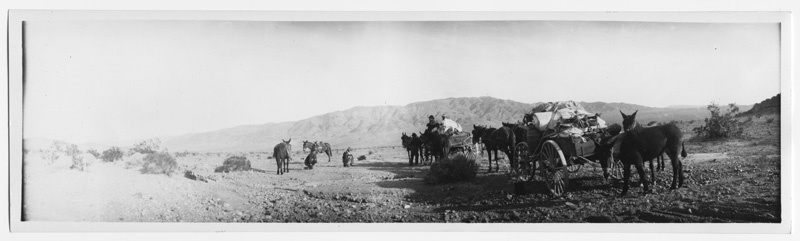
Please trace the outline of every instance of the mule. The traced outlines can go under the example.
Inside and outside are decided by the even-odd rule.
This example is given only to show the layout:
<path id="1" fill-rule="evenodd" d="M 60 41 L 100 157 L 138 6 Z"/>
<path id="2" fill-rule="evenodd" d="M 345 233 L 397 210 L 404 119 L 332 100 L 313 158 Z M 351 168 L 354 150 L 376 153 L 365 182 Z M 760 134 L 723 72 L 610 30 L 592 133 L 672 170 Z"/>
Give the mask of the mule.
<path id="1" fill-rule="evenodd" d="M 282 176 L 284 172 L 288 173 L 289 171 L 288 165 L 291 158 L 290 154 L 291 152 L 291 139 L 287 140 L 289 141 L 282 140 L 282 142 L 276 145 L 273 150 L 273 156 L 276 161 L 277 165 L 277 174 Z"/>
<path id="2" fill-rule="evenodd" d="M 425 143 L 430 150 L 431 155 L 433 159 L 438 160 L 442 159 L 448 154 L 446 150 L 447 136 L 439 132 L 444 129 L 440 123 L 437 128 L 430 129 L 426 129 L 426 130 L 422 135 L 425 140 Z"/>
<path id="3" fill-rule="evenodd" d="M 427 164 L 431 164 L 431 160 L 432 156 L 431 151 L 431 147 L 427 145 L 427 141 L 426 136 L 423 136 L 424 132 L 419 132 L 419 137 L 422 144 L 420 147 L 420 156 L 422 160 L 422 162 Z"/>
<path id="4" fill-rule="evenodd" d="M 616 141 L 620 142 L 618 158 L 623 164 L 624 183 L 621 195 L 626 195 L 629 188 L 630 170 L 632 165 L 636 167 L 643 185 L 643 193 L 649 193 L 649 183 L 643 169 L 643 160 L 651 160 L 651 175 L 652 173 L 652 160 L 663 153 L 667 154 L 671 161 L 673 172 L 673 178 L 670 189 L 676 189 L 682 187 L 684 179 L 681 158 L 688 156 L 682 141 L 682 132 L 675 124 L 668 124 L 654 127 L 637 129 L 636 126 L 639 125 L 635 120 L 635 113 L 629 116 L 621 112 L 623 116 L 623 128 L 627 131 L 618 137 Z"/>
<path id="5" fill-rule="evenodd" d="M 403 148 L 406 149 L 407 155 L 410 160 L 411 157 L 411 151 L 410 147 L 411 137 L 409 136 L 404 132 L 403 131 L 401 138 Z"/>
<path id="6" fill-rule="evenodd" d="M 522 125 L 524 124 L 518 123 L 510 123 L 502 122 L 503 127 L 508 127 L 512 129 L 516 138 L 516 143 L 527 142 L 527 128 Z"/>
<path id="7" fill-rule="evenodd" d="M 409 165 L 419 165 L 420 160 L 420 150 L 422 145 L 422 141 L 421 140 L 417 135 L 416 133 L 412 133 L 411 140 L 409 144 L 409 148 L 411 151 L 411 155 L 409 159 Z"/>
<path id="8" fill-rule="evenodd" d="M 329 143 L 318 141 L 320 142 L 315 142 L 316 144 L 316 148 L 318 153 L 324 153 L 326 154 L 328 158 L 328 162 L 332 161 L 331 160 L 332 153 L 332 149 Z"/>
<path id="9" fill-rule="evenodd" d="M 513 129 L 509 127 L 503 126 L 496 130 L 491 135 L 492 142 L 497 150 L 503 151 L 509 159 L 509 163 L 512 169 L 516 169 L 517 165 L 515 156 L 516 136 Z"/>
<path id="10" fill-rule="evenodd" d="M 495 172 L 499 172 L 498 150 L 494 144 L 492 137 L 492 133 L 498 129 L 485 126 L 473 125 L 472 135 L 473 137 L 473 143 L 480 143 L 484 145 L 487 153 L 487 157 L 489 162 L 489 167 L 488 172 L 491 172 L 492 162 L 492 153 L 494 153 L 494 158 L 496 166 Z"/>
<path id="11" fill-rule="evenodd" d="M 627 133 L 627 131 L 638 131 L 647 128 L 658 127 L 653 125 L 643 126 L 636 121 L 635 117 L 638 112 L 639 111 L 635 111 L 632 115 L 625 115 L 621 110 L 620 112 L 623 117 L 623 127 Z M 664 160 L 663 153 L 656 155 L 657 158 L 649 159 L 649 165 L 651 177 L 651 183 L 655 183 L 656 179 L 655 170 L 663 171 L 665 166 Z M 654 168 L 654 160 L 658 166 L 658 169 Z"/>
<path id="12" fill-rule="evenodd" d="M 303 143 L 302 147 L 302 151 L 306 151 L 304 150 L 308 149 L 310 150 L 313 147 L 315 143 L 314 142 L 310 142 L 306 140 L 303 140 L 302 143 Z"/>

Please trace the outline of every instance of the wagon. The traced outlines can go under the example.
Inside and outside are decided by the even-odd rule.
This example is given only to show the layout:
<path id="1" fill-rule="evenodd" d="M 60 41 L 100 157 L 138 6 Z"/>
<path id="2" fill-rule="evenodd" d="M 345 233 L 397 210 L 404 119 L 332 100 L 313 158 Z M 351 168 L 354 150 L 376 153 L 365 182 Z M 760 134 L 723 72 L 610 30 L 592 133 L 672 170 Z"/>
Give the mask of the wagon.
<path id="1" fill-rule="evenodd" d="M 579 171 L 583 164 L 607 161 L 610 177 L 616 179 L 621 179 L 622 173 L 622 163 L 611 158 L 604 160 L 595 159 L 595 142 L 597 137 L 603 136 L 606 128 L 599 128 L 596 123 L 592 123 L 599 115 L 553 120 L 556 122 L 549 124 L 554 128 L 546 128 L 542 131 L 532 122 L 526 122 L 521 126 L 527 130 L 526 141 L 518 143 L 515 147 L 515 155 L 518 159 L 518 165 L 514 166 L 512 171 L 514 178 L 524 182 L 543 181 L 550 193 L 556 196 L 562 196 L 568 191 L 570 174 Z M 572 133 L 568 130 L 581 130 Z"/>
<path id="2" fill-rule="evenodd" d="M 462 154 L 469 158 L 474 159 L 477 157 L 477 149 L 474 145 L 472 141 L 472 134 L 468 132 L 461 132 L 449 135 L 448 134 L 444 145 L 444 150 L 445 155 L 450 156 L 457 154 Z"/>

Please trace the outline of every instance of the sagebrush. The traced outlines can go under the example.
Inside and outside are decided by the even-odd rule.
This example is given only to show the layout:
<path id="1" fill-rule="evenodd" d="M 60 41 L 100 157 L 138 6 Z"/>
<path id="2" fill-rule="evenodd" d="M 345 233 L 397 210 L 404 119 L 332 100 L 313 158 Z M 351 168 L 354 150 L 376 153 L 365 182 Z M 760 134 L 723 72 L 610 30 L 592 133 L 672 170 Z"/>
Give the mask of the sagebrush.
<path id="1" fill-rule="evenodd" d="M 136 143 L 132 149 L 132 151 L 144 154 L 150 154 L 160 152 L 162 151 L 160 147 L 161 143 L 160 139 L 156 138 L 152 139 L 141 141 L 137 143 Z"/>
<path id="2" fill-rule="evenodd" d="M 473 180 L 477 175 L 479 166 L 475 160 L 462 154 L 458 154 L 438 161 L 432 164 L 428 173 L 423 178 L 424 182 L 430 184 L 435 184 L 448 183 Z"/>
<path id="3" fill-rule="evenodd" d="M 114 146 L 102 152 L 101 159 L 105 162 L 113 162 L 117 160 L 121 160 L 123 156 L 123 153 L 119 147 Z"/>
<path id="4" fill-rule="evenodd" d="M 147 154 L 144 159 L 140 172 L 144 174 L 164 174 L 170 177 L 174 171 L 175 172 L 177 168 L 177 161 L 169 153 L 163 152 L 159 152 L 157 153 L 153 153 Z"/>
<path id="5" fill-rule="evenodd" d="M 251 163 L 246 157 L 242 156 L 231 156 L 224 161 L 222 166 L 216 168 L 214 172 L 225 172 L 242 171 L 246 171 L 251 169 Z"/>
<path id="6" fill-rule="evenodd" d="M 744 124 L 734 117 L 739 112 L 739 108 L 734 104 L 732 103 L 728 105 L 729 109 L 727 113 L 722 114 L 719 106 L 715 103 L 711 103 L 707 108 L 710 112 L 711 116 L 704 119 L 705 124 L 698 127 L 693 130 L 698 137 L 713 139 L 719 138 L 740 137 L 744 131 Z"/>

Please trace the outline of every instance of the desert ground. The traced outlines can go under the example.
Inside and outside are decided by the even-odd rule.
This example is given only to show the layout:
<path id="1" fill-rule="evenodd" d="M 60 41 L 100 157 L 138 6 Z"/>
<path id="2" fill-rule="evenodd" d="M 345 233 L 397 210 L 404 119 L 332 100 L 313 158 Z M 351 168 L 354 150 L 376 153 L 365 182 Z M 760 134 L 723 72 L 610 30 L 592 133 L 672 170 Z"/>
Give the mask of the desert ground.
<path id="1" fill-rule="evenodd" d="M 276 163 L 267 153 L 195 153 L 176 157 L 180 169 L 171 176 L 139 173 L 138 167 L 126 165 L 134 155 L 112 163 L 96 161 L 86 171 L 70 170 L 68 158 L 63 157 L 50 163 L 37 151 L 28 152 L 24 158 L 23 183 L 23 220 L 34 221 L 170 222 L 318 222 L 326 223 L 371 222 L 475 222 L 479 223 L 528 222 L 781 222 L 780 188 L 781 166 L 780 121 L 766 121 L 775 115 L 756 118 L 746 130 L 747 137 L 713 141 L 693 141 L 691 129 L 702 121 L 680 123 L 689 156 L 683 160 L 686 179 L 684 188 L 669 190 L 671 171 L 668 160 L 666 170 L 657 172 L 658 180 L 652 194 L 642 195 L 637 176 L 633 174 L 634 184 L 627 196 L 620 196 L 621 182 L 603 180 L 599 165 L 587 164 L 570 176 L 569 192 L 563 197 L 555 198 L 549 195 L 542 182 L 534 181 L 524 185 L 528 194 L 516 196 L 508 171 L 508 161 L 504 159 L 499 173 L 487 173 L 487 162 L 485 156 L 478 159 L 482 169 L 473 181 L 435 185 L 422 182 L 429 166 L 409 166 L 405 150 L 401 148 L 399 134 L 397 147 L 355 149 L 354 156 L 366 155 L 366 160 L 356 160 L 353 167 L 342 167 L 341 152 L 334 151 L 329 163 L 326 155 L 320 154 L 318 163 L 313 170 L 303 169 L 303 159 L 309 151 L 302 151 L 301 144 L 293 142 L 293 159 L 289 164 L 290 173 L 276 176 Z M 242 154 L 251 161 L 253 169 L 248 171 L 224 173 L 213 172 L 226 158 L 235 154 Z M 187 170 L 204 177 L 206 181 L 191 180 L 183 175 Z"/>

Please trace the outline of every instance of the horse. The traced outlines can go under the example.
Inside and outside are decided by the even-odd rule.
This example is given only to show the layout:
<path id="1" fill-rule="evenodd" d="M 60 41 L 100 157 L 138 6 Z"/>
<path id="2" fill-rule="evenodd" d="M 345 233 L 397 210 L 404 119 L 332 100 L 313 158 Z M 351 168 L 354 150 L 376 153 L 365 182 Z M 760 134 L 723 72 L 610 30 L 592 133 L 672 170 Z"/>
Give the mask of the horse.
<path id="1" fill-rule="evenodd" d="M 494 153 L 496 167 L 495 172 L 499 171 L 498 150 L 494 144 L 493 140 L 491 137 L 493 132 L 497 130 L 496 128 L 486 127 L 488 126 L 483 126 L 473 125 L 472 135 L 473 137 L 473 143 L 480 143 L 484 144 L 486 152 L 488 153 L 489 167 L 488 172 L 491 172 L 492 157 L 492 153 Z"/>
<path id="2" fill-rule="evenodd" d="M 328 157 L 328 162 L 330 162 L 331 161 L 332 151 L 331 147 L 329 143 L 318 141 L 320 142 L 315 142 L 316 144 L 317 152 L 320 153 L 325 153 Z"/>
<path id="3" fill-rule="evenodd" d="M 670 158 L 673 170 L 673 178 L 670 189 L 676 189 L 682 187 L 684 178 L 680 157 L 686 157 L 687 155 L 682 139 L 682 132 L 675 124 L 668 124 L 647 128 L 636 129 L 638 124 L 635 120 L 635 115 L 638 111 L 629 116 L 621 112 L 623 119 L 623 128 L 627 131 L 616 139 L 617 142 L 621 142 L 618 158 L 623 163 L 624 179 L 623 189 L 621 195 L 626 195 L 629 187 L 630 171 L 631 164 L 636 167 L 644 188 L 643 193 L 649 193 L 649 184 L 643 168 L 643 160 L 651 160 L 651 174 L 655 180 L 654 172 L 652 172 L 652 160 L 663 153 L 666 153 Z M 606 148 L 614 145 L 609 143 Z"/>
<path id="4" fill-rule="evenodd" d="M 513 169 L 517 167 L 515 156 L 516 136 L 513 129 L 509 127 L 504 126 L 499 128 L 491 134 L 492 143 L 493 143 L 496 149 L 504 152 L 508 158 L 511 168 Z"/>
<path id="5" fill-rule="evenodd" d="M 313 167 L 317 162 L 317 152 L 318 154 L 317 148 L 317 144 L 315 143 L 309 148 L 310 150 L 310 152 L 305 159 L 304 164 L 306 165 L 307 169 L 313 169 Z"/>
<path id="6" fill-rule="evenodd" d="M 289 171 L 288 166 L 291 159 L 290 152 L 291 154 L 291 143 L 290 145 L 291 137 L 288 141 L 282 140 L 282 142 L 276 145 L 274 148 L 273 156 L 276 160 L 278 169 L 277 172 L 278 175 L 283 175 L 284 171 L 288 173 Z"/>
<path id="7" fill-rule="evenodd" d="M 420 153 L 420 149 L 422 145 L 422 141 L 421 140 L 417 135 L 416 133 L 412 133 L 411 140 L 409 144 L 409 148 L 411 151 L 411 156 L 409 160 L 409 165 L 419 165 Z"/>

